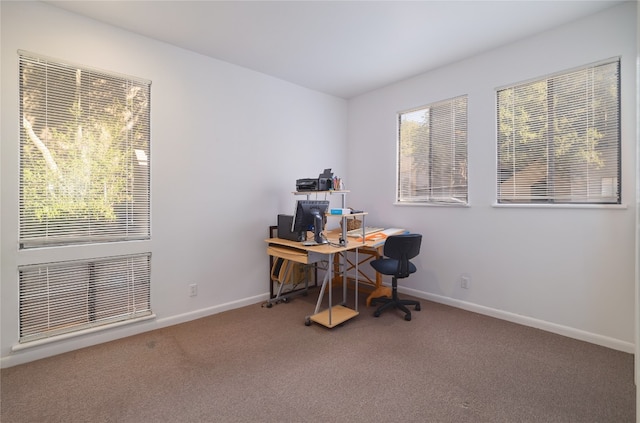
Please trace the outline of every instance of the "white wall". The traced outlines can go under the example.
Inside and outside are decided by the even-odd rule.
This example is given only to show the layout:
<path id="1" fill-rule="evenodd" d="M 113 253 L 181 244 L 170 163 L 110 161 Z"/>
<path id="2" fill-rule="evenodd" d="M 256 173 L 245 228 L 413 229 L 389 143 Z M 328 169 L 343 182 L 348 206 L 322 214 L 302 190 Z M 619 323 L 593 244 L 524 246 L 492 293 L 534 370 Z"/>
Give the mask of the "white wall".
<path id="1" fill-rule="evenodd" d="M 4 367 L 240 306 L 266 300 L 268 293 L 268 259 L 264 240 L 278 213 L 293 213 L 295 179 L 316 176 L 329 166 L 338 175 L 344 172 L 346 160 L 346 101 L 299 87 L 281 80 L 183 50 L 74 15 L 40 2 L 13 2 L 1 1 L 1 17 L 1 226 L 1 324 L 0 353 Z M 19 139 L 17 49 L 24 50 L 92 67 L 152 80 L 152 240 L 148 242 L 67 248 L 56 248 L 25 252 L 18 251 L 18 175 Z M 152 250 L 152 307 L 158 319 L 136 325 L 80 337 L 18 352 L 11 351 L 18 341 L 18 297 L 17 266 L 22 264 L 119 254 Z M 188 297 L 188 286 L 192 283 L 198 283 L 198 297 Z M 309 151 L 318 152 L 318 157 L 311 159 Z"/>
<path id="2" fill-rule="evenodd" d="M 636 3 L 629 2 L 583 20 L 366 94 L 349 101 L 349 168 L 347 176 L 353 206 L 370 211 L 369 223 L 404 227 L 424 235 L 417 273 L 402 283 L 408 292 L 431 299 L 631 352 L 634 348 L 635 182 L 636 155 L 635 118 Z M 616 56 L 622 57 L 622 208 L 495 208 L 496 171 L 495 88 L 588 64 Z M 409 207 L 394 205 L 395 192 L 396 112 L 464 94 L 468 95 L 469 208 Z M 459 280 L 462 274 L 471 275 L 470 289 L 461 290 Z"/>

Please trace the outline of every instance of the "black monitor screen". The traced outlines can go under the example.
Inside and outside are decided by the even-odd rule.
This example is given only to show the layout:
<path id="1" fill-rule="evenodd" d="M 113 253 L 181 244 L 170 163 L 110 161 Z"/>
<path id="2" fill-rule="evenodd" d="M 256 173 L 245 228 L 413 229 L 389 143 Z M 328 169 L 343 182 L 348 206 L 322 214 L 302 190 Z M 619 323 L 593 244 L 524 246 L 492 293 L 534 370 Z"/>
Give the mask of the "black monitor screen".
<path id="1" fill-rule="evenodd" d="M 326 241 L 322 237 L 322 232 L 324 228 L 324 222 L 325 214 L 329 207 L 329 200 L 297 200 L 292 225 L 292 232 L 300 232 L 312 230 L 314 233 L 314 241 L 319 244 L 326 243 Z"/>

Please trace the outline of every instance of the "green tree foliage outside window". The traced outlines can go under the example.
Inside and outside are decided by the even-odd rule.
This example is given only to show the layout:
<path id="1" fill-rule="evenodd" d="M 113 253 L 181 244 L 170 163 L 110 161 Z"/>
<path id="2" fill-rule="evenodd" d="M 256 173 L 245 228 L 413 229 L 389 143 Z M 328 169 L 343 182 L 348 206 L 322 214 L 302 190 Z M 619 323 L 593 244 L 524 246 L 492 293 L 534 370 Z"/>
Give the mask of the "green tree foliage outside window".
<path id="1" fill-rule="evenodd" d="M 498 201 L 502 203 L 620 203 L 620 144 L 619 59 L 618 60 L 503 89 L 497 91 L 498 119 Z"/>
<path id="2" fill-rule="evenodd" d="M 21 138 L 20 223 L 21 245 L 26 248 L 36 246 L 149 238 L 149 217 L 150 83 L 126 77 L 83 68 L 27 55 L 20 55 Z"/>
<path id="3" fill-rule="evenodd" d="M 398 176 L 397 203 L 422 204 L 457 205 L 467 204 L 468 199 L 467 162 L 467 96 L 453 98 L 399 114 L 398 155 Z"/>

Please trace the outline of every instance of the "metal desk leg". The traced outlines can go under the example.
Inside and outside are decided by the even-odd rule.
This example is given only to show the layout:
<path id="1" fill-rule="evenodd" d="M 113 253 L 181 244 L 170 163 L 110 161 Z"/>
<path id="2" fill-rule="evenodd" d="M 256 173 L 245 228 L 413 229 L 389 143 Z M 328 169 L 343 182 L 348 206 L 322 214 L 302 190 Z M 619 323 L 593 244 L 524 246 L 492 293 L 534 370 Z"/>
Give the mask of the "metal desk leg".
<path id="1" fill-rule="evenodd" d="M 317 301 L 314 313 L 315 314 L 319 313 L 322 303 L 325 291 L 328 285 L 332 279 L 332 269 L 333 253 L 331 253 L 327 262 L 328 263 L 326 271 Z M 329 319 L 331 322 L 331 310 L 332 300 L 331 287 L 329 290 Z M 311 323 L 310 316 L 305 316 L 305 325 L 309 326 Z"/>
<path id="2" fill-rule="evenodd" d="M 324 278 L 321 290 L 316 306 L 316 312 L 311 316 L 306 316 L 305 325 L 309 326 L 312 321 L 320 324 L 326 327 L 331 328 L 336 326 L 358 315 L 357 307 L 357 303 L 354 310 L 343 305 L 339 305 L 333 306 L 332 290 L 331 285 L 333 276 L 332 272 L 333 258 L 333 254 L 328 254 L 329 258 L 327 267 L 327 271 Z M 325 289 L 329 286 L 328 308 L 320 312 Z M 346 278 L 342 280 L 346 289 Z M 356 285 L 357 287 L 357 278 Z"/>

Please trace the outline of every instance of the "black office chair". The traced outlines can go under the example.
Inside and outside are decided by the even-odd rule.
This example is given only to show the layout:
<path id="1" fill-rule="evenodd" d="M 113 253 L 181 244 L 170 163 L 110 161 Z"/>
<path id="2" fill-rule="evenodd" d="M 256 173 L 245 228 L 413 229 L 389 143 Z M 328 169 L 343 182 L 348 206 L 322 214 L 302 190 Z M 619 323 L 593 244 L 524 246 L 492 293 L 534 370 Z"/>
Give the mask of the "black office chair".
<path id="1" fill-rule="evenodd" d="M 406 306 L 414 306 L 415 311 L 420 311 L 420 302 L 413 300 L 407 300 L 399 299 L 397 293 L 397 279 L 405 278 L 416 271 L 416 266 L 409 260 L 417 256 L 420 251 L 422 236 L 421 234 L 404 234 L 390 236 L 386 239 L 383 250 L 383 257 L 370 262 L 372 267 L 379 273 L 392 276 L 392 298 L 380 297 L 372 299 L 371 304 L 383 303 L 374 312 L 374 317 L 379 317 L 381 312 L 389 308 L 395 308 L 399 309 L 405 313 L 405 320 L 411 321 L 411 312 Z"/>

